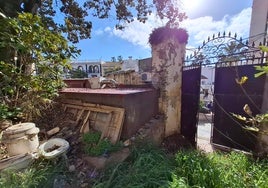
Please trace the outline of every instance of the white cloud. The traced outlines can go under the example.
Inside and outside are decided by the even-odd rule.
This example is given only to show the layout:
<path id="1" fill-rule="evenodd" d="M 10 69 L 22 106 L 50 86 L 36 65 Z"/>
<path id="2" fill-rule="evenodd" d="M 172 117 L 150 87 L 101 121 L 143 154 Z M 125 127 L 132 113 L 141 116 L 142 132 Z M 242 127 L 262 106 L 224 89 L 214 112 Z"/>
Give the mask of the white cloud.
<path id="1" fill-rule="evenodd" d="M 212 17 L 208 16 L 204 17 L 202 17 L 195 19 L 189 19 L 184 21 L 181 25 L 183 27 L 187 29 L 190 39 L 189 38 L 189 43 L 194 44 L 199 44 L 201 43 L 209 37 L 207 36 L 211 36 L 215 33 L 217 33 L 220 31 L 224 31 L 224 28 L 226 28 L 227 22 L 227 18 L 225 17 L 220 21 L 214 21 Z"/>
<path id="2" fill-rule="evenodd" d="M 242 10 L 239 14 L 231 18 L 230 23 L 228 27 L 228 30 L 232 32 L 236 32 L 238 35 L 239 36 L 245 37 L 249 37 L 249 31 L 250 27 L 251 15 L 252 10 L 251 8 L 247 8 L 247 9 Z"/>
<path id="3" fill-rule="evenodd" d="M 96 30 L 95 33 L 97 35 L 106 35 L 118 37 L 123 39 L 135 45 L 148 49 L 151 47 L 148 43 L 149 35 L 152 31 L 153 29 L 164 25 L 164 22 L 160 20 L 153 14 L 151 14 L 148 19 L 146 23 L 142 23 L 137 20 L 134 21 L 126 25 L 126 27 L 122 30 L 118 30 L 114 28 L 108 27 L 101 29 Z"/>
<path id="4" fill-rule="evenodd" d="M 188 19 L 181 23 L 181 27 L 186 28 L 189 34 L 189 45 L 196 46 L 201 45 L 203 41 L 208 39 L 209 35 L 211 38 L 213 34 L 218 34 L 218 32 L 224 32 L 228 33 L 231 32 L 232 34 L 237 33 L 238 36 L 245 38 L 249 36 L 249 30 L 251 15 L 251 8 L 243 9 L 239 14 L 232 16 L 226 15 L 222 20 L 218 21 L 213 20 L 213 17 L 209 16 L 202 17 L 194 19 Z M 124 30 L 117 30 L 114 28 L 107 27 L 102 30 L 97 30 L 96 33 L 101 34 L 110 34 L 117 37 L 121 38 L 133 44 L 147 49 L 150 48 L 148 41 L 149 35 L 153 29 L 164 25 L 164 22 L 159 20 L 155 15 L 151 15 L 145 24 L 141 23 L 136 20 L 128 25 Z"/>
<path id="5" fill-rule="evenodd" d="M 103 29 L 100 28 L 94 31 L 94 34 L 98 36 L 105 35 L 109 34 L 108 35 L 110 36 L 113 35 L 112 32 L 112 28 L 107 26 L 108 27 L 106 27 Z"/>
<path id="6" fill-rule="evenodd" d="M 102 35 L 104 33 L 102 29 L 98 29 L 94 31 L 94 34 L 98 35 Z"/>
<path id="7" fill-rule="evenodd" d="M 188 30 L 189 36 L 190 36 L 189 40 L 189 44 L 194 45 L 196 46 L 201 45 L 204 40 L 207 40 L 208 37 L 212 37 L 213 34 L 218 34 L 219 32 L 223 33 L 225 30 L 226 34 L 230 32 L 231 32 L 233 36 L 236 32 L 239 38 L 240 36 L 246 39 L 249 35 L 249 31 L 251 15 L 251 8 L 249 8 L 242 10 L 239 14 L 232 16 L 226 15 L 222 20 L 218 21 L 214 21 L 212 17 L 208 16 L 195 19 L 189 19 L 184 21 L 181 25 Z"/>
<path id="8" fill-rule="evenodd" d="M 154 14 L 150 15 L 146 23 L 142 23 L 137 20 L 127 25 L 127 27 L 123 30 L 119 30 L 113 29 L 113 31 L 112 31 L 114 35 L 130 42 L 135 45 L 141 46 L 142 47 L 148 49 L 150 48 L 150 45 L 148 43 L 149 36 L 153 29 L 164 25 Z"/>
<path id="9" fill-rule="evenodd" d="M 110 32 L 112 30 L 111 27 L 107 27 L 103 30 L 106 32 Z"/>

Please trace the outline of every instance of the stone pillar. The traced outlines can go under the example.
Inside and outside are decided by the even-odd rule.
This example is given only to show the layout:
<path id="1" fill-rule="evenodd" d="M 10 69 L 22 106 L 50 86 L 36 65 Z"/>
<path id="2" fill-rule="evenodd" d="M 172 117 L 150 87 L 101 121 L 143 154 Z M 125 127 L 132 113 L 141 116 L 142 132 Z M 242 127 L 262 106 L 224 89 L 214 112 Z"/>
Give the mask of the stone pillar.
<path id="1" fill-rule="evenodd" d="M 165 137 L 169 136 L 175 133 L 180 133 L 181 127 L 181 96 L 182 74 L 182 67 L 186 49 L 186 42 L 181 43 L 175 35 L 166 36 L 166 38 L 158 44 L 152 44 L 152 83 L 155 88 L 159 89 L 159 109 L 160 113 L 164 114 L 165 118 Z M 185 30 L 183 30 L 187 37 L 187 42 L 188 36 Z"/>

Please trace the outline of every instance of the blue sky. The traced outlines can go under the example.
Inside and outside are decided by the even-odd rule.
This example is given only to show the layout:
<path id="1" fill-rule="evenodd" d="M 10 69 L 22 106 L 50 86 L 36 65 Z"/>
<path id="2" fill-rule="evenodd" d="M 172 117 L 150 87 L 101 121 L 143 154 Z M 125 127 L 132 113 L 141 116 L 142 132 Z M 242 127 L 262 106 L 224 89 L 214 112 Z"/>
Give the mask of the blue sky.
<path id="1" fill-rule="evenodd" d="M 76 46 L 82 50 L 81 54 L 76 60 L 87 60 L 94 61 L 99 60 L 106 61 L 110 61 L 112 57 L 116 57 L 120 55 L 126 60 L 130 55 L 135 59 L 139 59 L 151 57 L 151 51 L 150 46 L 148 43 L 148 39 L 149 35 L 153 29 L 164 25 L 166 22 L 159 20 L 153 13 L 145 24 L 135 21 L 127 25 L 127 26 L 123 31 L 114 29 L 114 27 L 117 22 L 113 17 L 104 20 L 100 20 L 95 18 L 89 18 L 93 24 L 91 39 L 83 40 L 79 42 Z M 252 0 L 182 0 L 181 5 L 185 10 L 188 17 L 188 19 L 181 23 L 181 27 L 186 28 L 189 34 L 189 39 L 187 47 L 188 48 L 198 47 L 209 36 L 211 36 L 215 33 L 226 31 L 227 32 L 237 33 L 239 37 L 248 37 L 251 13 Z"/>

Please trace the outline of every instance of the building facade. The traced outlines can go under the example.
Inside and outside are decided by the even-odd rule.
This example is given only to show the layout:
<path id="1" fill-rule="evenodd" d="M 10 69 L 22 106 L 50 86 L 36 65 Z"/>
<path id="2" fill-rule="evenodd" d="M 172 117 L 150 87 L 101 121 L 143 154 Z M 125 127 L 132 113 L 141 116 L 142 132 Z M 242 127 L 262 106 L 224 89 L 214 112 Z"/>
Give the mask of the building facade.
<path id="1" fill-rule="evenodd" d="M 78 69 L 87 73 L 88 77 L 89 78 L 94 77 L 98 77 L 102 76 L 101 64 L 105 62 L 99 61 L 72 61 L 71 63 L 72 69 L 76 70 Z"/>
<path id="2" fill-rule="evenodd" d="M 251 21 L 250 26 L 250 44 L 255 43 L 255 45 L 264 44 L 266 44 L 268 40 L 267 41 L 268 31 L 268 0 L 253 0 L 252 11 Z"/>

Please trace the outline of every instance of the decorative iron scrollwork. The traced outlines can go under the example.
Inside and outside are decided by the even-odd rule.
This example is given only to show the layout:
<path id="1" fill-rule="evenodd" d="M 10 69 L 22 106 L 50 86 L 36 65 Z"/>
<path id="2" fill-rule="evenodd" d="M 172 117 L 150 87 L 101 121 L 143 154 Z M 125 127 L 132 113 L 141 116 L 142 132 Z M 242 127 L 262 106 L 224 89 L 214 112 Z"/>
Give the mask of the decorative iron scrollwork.
<path id="1" fill-rule="evenodd" d="M 258 46 L 257 48 L 256 45 L 253 41 L 250 45 L 248 39 L 243 41 L 242 37 L 238 38 L 236 32 L 233 37 L 230 31 L 227 35 L 224 31 L 221 35 L 220 31 L 216 36 L 215 33 L 212 37 L 208 37 L 207 41 L 204 41 L 202 45 L 195 49 L 186 49 L 192 51 L 193 53 L 186 57 L 184 61 L 184 66 L 205 65 L 214 65 L 221 66 L 221 64 L 230 64 L 230 65 L 234 63 L 245 64 L 260 63 L 261 59 L 263 55 Z M 258 45 L 262 45 L 261 43 Z"/>

